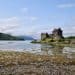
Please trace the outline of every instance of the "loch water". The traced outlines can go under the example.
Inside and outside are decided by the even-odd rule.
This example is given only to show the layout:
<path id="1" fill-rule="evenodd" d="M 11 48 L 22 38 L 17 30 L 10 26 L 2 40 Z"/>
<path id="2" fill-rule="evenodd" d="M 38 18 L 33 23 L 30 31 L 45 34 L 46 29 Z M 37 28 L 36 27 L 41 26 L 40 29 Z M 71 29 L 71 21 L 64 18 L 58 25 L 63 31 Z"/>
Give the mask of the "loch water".
<path id="1" fill-rule="evenodd" d="M 28 52 L 42 55 L 64 55 L 62 56 L 66 55 L 68 59 L 69 58 L 75 58 L 75 47 L 53 47 L 49 45 L 45 44 L 34 44 L 29 42 L 32 42 L 28 40 L 26 41 L 0 41 L 0 50 L 3 51 L 15 51 L 24 52 Z"/>

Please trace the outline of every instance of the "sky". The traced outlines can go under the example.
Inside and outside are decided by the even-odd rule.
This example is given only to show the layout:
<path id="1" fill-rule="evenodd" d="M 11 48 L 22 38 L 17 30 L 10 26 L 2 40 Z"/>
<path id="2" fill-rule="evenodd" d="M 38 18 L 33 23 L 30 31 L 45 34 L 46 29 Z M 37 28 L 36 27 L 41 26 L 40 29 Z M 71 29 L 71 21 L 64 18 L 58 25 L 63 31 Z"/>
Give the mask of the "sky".
<path id="1" fill-rule="evenodd" d="M 46 32 L 51 33 L 51 32 L 54 28 L 58 28 L 60 27 L 63 31 L 64 36 L 68 36 L 68 35 L 72 36 L 75 35 L 75 0 L 0 0 L 0 32 L 8 33 L 14 35 L 24 35 L 31 36 L 35 38 L 39 38 L 40 34 L 41 33 Z"/>

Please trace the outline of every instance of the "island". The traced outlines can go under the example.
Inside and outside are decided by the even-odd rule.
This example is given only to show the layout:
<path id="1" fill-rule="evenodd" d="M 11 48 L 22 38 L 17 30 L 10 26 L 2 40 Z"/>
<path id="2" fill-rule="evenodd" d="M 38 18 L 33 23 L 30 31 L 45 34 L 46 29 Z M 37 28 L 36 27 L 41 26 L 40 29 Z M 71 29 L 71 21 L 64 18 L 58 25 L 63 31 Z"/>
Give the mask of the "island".
<path id="1" fill-rule="evenodd" d="M 41 39 L 39 40 L 34 40 L 30 43 L 44 43 L 56 46 L 68 46 L 75 45 L 75 36 L 71 36 L 65 37 L 63 35 L 63 30 L 60 28 L 55 28 L 54 30 L 53 28 L 52 34 L 46 33 L 41 33 Z"/>

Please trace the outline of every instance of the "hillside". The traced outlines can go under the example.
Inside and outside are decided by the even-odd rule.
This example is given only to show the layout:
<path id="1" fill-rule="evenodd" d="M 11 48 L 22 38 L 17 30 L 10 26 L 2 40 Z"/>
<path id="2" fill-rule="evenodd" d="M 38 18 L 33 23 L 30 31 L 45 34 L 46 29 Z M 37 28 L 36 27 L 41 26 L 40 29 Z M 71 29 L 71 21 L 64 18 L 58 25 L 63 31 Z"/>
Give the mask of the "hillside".
<path id="1" fill-rule="evenodd" d="M 34 40 L 34 38 L 30 36 L 26 36 L 22 35 L 24 36 L 17 36 L 24 39 L 25 40 Z"/>
<path id="2" fill-rule="evenodd" d="M 11 34 L 0 33 L 0 40 L 24 40 L 24 39 L 19 37 L 10 35 Z"/>

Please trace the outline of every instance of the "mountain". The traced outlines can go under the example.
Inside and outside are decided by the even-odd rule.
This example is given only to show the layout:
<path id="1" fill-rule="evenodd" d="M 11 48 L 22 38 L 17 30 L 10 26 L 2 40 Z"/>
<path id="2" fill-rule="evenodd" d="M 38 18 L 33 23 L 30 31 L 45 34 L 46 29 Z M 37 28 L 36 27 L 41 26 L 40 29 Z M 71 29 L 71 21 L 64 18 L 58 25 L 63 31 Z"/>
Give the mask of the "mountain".
<path id="1" fill-rule="evenodd" d="M 0 40 L 24 40 L 24 39 L 19 37 L 10 35 L 11 34 L 0 33 Z"/>
<path id="2" fill-rule="evenodd" d="M 9 34 L 1 33 L 0 34 L 0 40 L 33 40 L 35 39 L 30 36 L 14 36 Z"/>
<path id="3" fill-rule="evenodd" d="M 30 36 L 19 36 L 19 37 L 24 39 L 25 40 L 33 40 L 35 39 Z"/>

